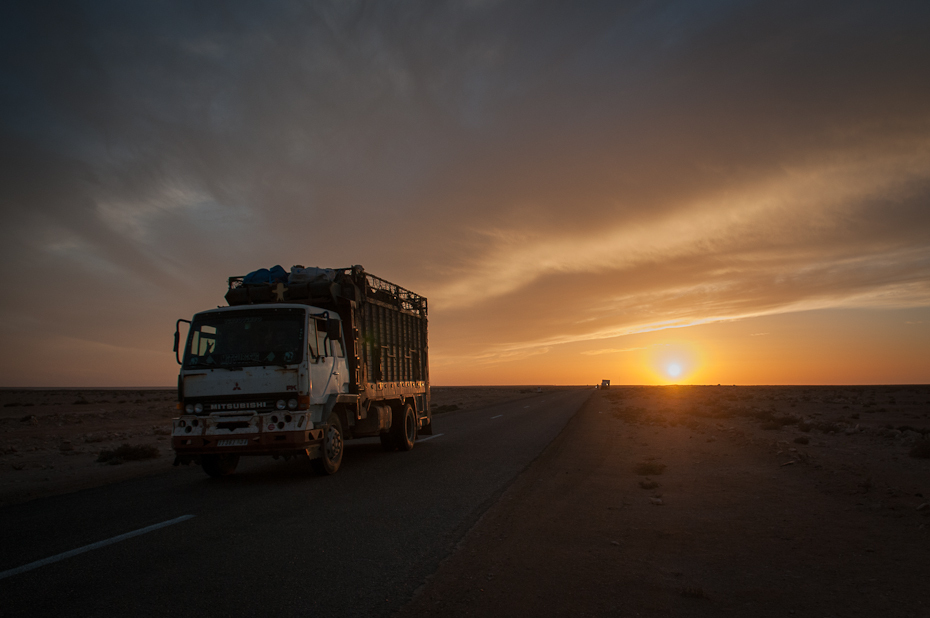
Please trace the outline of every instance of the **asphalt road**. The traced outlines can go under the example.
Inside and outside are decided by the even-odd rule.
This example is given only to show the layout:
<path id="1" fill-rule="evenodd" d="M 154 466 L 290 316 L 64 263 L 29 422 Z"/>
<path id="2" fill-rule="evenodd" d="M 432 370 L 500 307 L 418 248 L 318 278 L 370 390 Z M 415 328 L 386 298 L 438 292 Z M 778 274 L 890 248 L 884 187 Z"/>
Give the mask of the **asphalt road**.
<path id="1" fill-rule="evenodd" d="M 552 392 L 515 402 L 435 417 L 434 436 L 407 453 L 385 453 L 374 439 L 348 443 L 342 469 L 332 477 L 313 476 L 306 462 L 276 462 L 268 458 L 244 459 L 235 475 L 218 481 L 209 479 L 197 466 L 113 485 L 0 509 L 0 616 L 161 616 L 266 615 L 289 616 L 386 616 L 403 605 L 510 482 L 545 448 L 593 391 L 571 390 Z M 9 571 L 96 543 L 94 548 L 24 572 Z M 104 545 L 100 543 L 167 522 L 173 523 Z"/>

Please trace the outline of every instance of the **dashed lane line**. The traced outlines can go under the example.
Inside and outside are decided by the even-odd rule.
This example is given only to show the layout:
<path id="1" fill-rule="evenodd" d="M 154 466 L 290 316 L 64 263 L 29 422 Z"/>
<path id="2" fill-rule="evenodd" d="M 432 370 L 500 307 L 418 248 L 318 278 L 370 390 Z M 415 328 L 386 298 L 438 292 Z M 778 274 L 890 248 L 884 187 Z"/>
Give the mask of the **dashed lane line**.
<path id="1" fill-rule="evenodd" d="M 504 414 L 500 414 L 489 418 L 493 419 L 491 420 L 502 417 L 503 415 Z"/>
<path id="2" fill-rule="evenodd" d="M 136 530 L 65 552 L 15 568 L 0 572 L 0 580 L 66 559 L 96 549 L 100 548 L 175 524 L 191 519 L 195 515 L 186 515 Z"/>
<path id="3" fill-rule="evenodd" d="M 423 442 L 445 435 L 441 433 L 440 434 L 436 434 L 417 439 L 418 442 Z"/>

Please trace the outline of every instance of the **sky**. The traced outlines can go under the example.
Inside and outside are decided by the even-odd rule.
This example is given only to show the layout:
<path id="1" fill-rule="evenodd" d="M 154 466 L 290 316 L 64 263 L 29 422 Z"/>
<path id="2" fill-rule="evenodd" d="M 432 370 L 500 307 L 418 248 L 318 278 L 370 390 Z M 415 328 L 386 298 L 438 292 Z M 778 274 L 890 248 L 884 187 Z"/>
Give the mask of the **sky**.
<path id="1" fill-rule="evenodd" d="M 227 277 L 278 264 L 344 267 L 355 264 L 429 298 L 431 379 L 434 385 L 527 384 L 721 384 L 930 383 L 930 3 L 797 1 L 568 2 L 485 0 L 401 2 L 327 2 L 4 2 L 0 8 L 0 258 L 5 275 L 0 299 L 0 386 L 170 386 L 178 379 L 172 344 L 175 320 L 223 303 Z"/>

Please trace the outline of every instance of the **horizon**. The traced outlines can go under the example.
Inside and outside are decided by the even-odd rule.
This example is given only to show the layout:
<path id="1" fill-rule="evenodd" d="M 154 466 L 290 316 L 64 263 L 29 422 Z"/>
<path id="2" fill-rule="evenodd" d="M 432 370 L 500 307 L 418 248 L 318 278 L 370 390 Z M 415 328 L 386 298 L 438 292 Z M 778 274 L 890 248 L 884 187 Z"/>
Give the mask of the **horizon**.
<path id="1" fill-rule="evenodd" d="M 873 384 L 683 384 L 669 383 L 667 384 L 611 384 L 607 390 L 621 388 L 678 388 L 682 387 L 695 388 L 730 388 L 734 387 L 753 388 L 866 388 L 887 388 L 930 387 L 929 383 L 895 383 Z M 144 390 L 177 390 L 177 386 L 76 386 L 70 387 L 50 386 L 14 387 L 0 387 L 0 391 L 81 391 L 104 390 L 121 391 Z M 580 388 L 597 389 L 599 384 L 461 384 L 457 385 L 443 384 L 430 384 L 430 388 L 473 388 L 477 389 L 494 388 Z"/>
<path id="2" fill-rule="evenodd" d="M 467 3 L 412 2 L 397 6 L 362 1 L 262 6 L 230 1 L 220 12 L 175 2 L 146 6 L 75 1 L 46 10 L 21 1 L 0 8 L 5 54 L 0 55 L 1 256 L 8 275 L 0 304 L 0 388 L 174 388 L 129 386 L 137 382 L 174 383 L 179 372 L 171 349 L 174 321 L 223 303 L 227 277 L 269 267 L 364 265 L 369 272 L 429 298 L 430 377 L 442 385 L 592 385 L 606 378 L 631 385 L 706 384 L 809 386 L 920 385 L 930 383 L 930 186 L 930 5 L 868 3 L 594 2 L 575 5 L 479 0 Z"/>

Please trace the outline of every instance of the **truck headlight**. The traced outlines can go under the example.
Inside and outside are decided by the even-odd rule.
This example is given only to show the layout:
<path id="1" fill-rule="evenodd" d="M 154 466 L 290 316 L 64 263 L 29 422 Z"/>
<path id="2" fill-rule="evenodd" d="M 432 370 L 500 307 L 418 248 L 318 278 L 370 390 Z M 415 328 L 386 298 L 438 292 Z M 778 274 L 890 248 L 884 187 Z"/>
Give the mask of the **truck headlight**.
<path id="1" fill-rule="evenodd" d="M 278 400 L 276 404 L 276 408 L 279 410 L 283 410 L 285 409 L 287 405 L 285 401 L 283 400 Z"/>
<path id="2" fill-rule="evenodd" d="M 200 403 L 196 403 L 194 407 L 194 411 L 196 414 L 200 414 L 203 410 L 203 404 Z"/>
<path id="3" fill-rule="evenodd" d="M 287 402 L 287 406 L 289 410 L 295 410 L 297 407 L 298 403 L 296 399 L 291 399 Z"/>
<path id="4" fill-rule="evenodd" d="M 185 407 L 185 412 L 189 414 L 190 414 L 194 412 L 194 408 L 193 404 L 187 404 Z"/>

